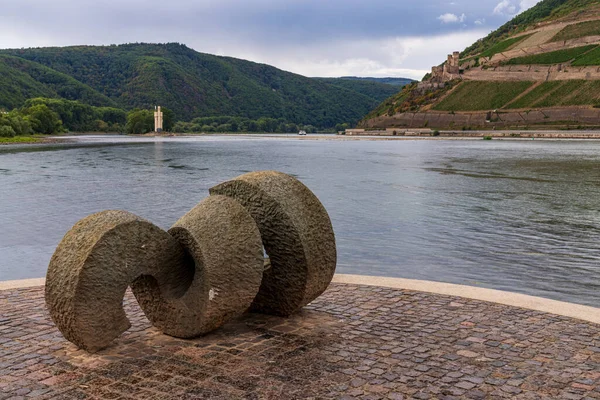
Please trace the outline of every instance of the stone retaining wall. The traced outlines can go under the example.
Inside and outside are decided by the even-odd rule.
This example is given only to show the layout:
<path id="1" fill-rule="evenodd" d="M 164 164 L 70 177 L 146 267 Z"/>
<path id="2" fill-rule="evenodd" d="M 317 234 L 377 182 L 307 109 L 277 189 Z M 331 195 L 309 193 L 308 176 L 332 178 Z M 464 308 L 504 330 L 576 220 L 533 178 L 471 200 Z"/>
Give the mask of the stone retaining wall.
<path id="1" fill-rule="evenodd" d="M 502 53 L 498 53 L 493 56 L 490 61 L 492 63 L 500 62 L 509 59 L 538 54 L 579 47 L 587 45 L 600 44 L 600 36 L 590 36 L 568 40 L 549 43 L 528 47 L 511 50 Z"/>
<path id="2" fill-rule="evenodd" d="M 425 128 L 423 129 L 411 129 L 395 128 L 369 129 L 362 129 L 346 129 L 342 134 L 349 136 L 416 136 L 430 136 L 433 131 L 430 129 Z"/>
<path id="3" fill-rule="evenodd" d="M 381 128 L 389 130 L 406 128 L 455 129 L 461 129 L 465 127 L 476 129 L 506 128 L 536 126 L 575 126 L 579 125 L 586 126 L 600 126 L 600 109 L 592 108 L 572 108 L 557 108 L 527 111 L 515 111 L 495 113 L 489 115 L 490 111 L 450 113 L 446 112 L 402 113 L 391 116 L 383 116 L 369 120 L 363 124 L 363 128 Z"/>
<path id="4" fill-rule="evenodd" d="M 516 65 L 492 67 L 485 70 L 481 69 L 471 69 L 466 71 L 462 76 L 463 80 L 484 81 L 543 81 L 566 80 L 600 80 L 600 66 L 586 67 L 576 67 L 558 64 L 550 66 L 544 65 Z"/>

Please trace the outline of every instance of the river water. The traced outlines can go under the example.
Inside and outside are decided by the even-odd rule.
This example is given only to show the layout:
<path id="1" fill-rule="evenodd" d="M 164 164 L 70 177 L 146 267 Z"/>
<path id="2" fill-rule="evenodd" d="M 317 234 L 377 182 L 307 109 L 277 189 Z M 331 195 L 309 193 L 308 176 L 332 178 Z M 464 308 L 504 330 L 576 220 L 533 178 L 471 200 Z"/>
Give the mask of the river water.
<path id="1" fill-rule="evenodd" d="M 0 280 L 44 277 L 51 254 L 66 231 L 83 216 L 106 209 L 124 209 L 145 218 L 166 229 L 205 196 L 213 185 L 249 171 L 272 169 L 292 174 L 302 180 L 321 200 L 331 216 L 338 244 L 338 272 L 431 280 L 500 289 L 600 307 L 600 141 L 403 140 L 385 141 L 345 140 L 300 140 L 293 138 L 211 136 L 192 138 L 156 138 L 80 137 L 76 143 L 36 146 L 0 146 Z"/>

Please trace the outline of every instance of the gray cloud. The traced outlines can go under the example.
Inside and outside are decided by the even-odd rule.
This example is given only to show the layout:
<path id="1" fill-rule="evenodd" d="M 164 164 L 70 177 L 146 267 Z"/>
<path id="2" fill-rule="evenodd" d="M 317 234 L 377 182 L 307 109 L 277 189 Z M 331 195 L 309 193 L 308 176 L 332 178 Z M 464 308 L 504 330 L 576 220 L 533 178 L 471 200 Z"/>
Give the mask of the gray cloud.
<path id="1" fill-rule="evenodd" d="M 510 18 L 507 13 L 513 7 L 516 12 L 534 5 L 537 0 L 504 0 L 508 7 L 499 6 L 504 12 L 496 11 L 501 0 L 433 0 L 422 2 L 403 0 L 199 0 L 146 0 L 95 1 L 85 0 L 19 0 L 0 0 L 1 48 L 85 44 L 106 44 L 132 42 L 160 42 L 175 41 L 187 44 L 199 51 L 244 58 L 273 65 L 307 75 L 319 74 L 332 76 L 338 74 L 370 75 L 386 73 L 418 77 L 432 65 L 443 61 L 446 53 L 463 48 Z"/>

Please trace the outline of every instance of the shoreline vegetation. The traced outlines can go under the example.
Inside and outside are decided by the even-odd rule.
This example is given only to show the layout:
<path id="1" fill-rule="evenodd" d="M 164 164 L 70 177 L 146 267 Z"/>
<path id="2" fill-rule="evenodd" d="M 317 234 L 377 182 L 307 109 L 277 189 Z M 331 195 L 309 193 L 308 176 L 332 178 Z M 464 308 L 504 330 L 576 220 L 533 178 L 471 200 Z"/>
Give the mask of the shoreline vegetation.
<path id="1" fill-rule="evenodd" d="M 84 45 L 78 46 L 29 48 L 0 50 L 0 74 L 3 84 L 0 88 L 0 108 L 11 109 L 21 107 L 28 98 L 53 98 L 59 100 L 76 100 L 90 106 L 116 108 L 127 112 L 134 109 L 153 109 L 156 104 L 174 111 L 175 121 L 189 122 L 196 117 L 221 116 L 245 117 L 255 121 L 267 117 L 284 120 L 288 123 L 311 125 L 321 128 L 330 128 L 341 122 L 354 124 L 379 103 L 398 91 L 400 86 L 413 80 L 400 78 L 384 79 L 379 78 L 361 79 L 351 78 L 312 78 L 284 71 L 272 66 L 234 58 L 200 53 L 180 43 L 131 43 L 119 45 L 99 46 Z"/>
<path id="2" fill-rule="evenodd" d="M 111 107 L 95 107 L 73 100 L 46 98 L 27 99 L 21 107 L 6 111 L 0 110 L 0 138 L 8 138 L 33 134 L 56 134 L 70 132 L 89 132 L 112 133 L 143 134 L 154 132 L 154 110 L 136 108 L 128 111 Z M 188 121 L 177 121 L 173 110 L 162 106 L 164 122 L 163 126 L 164 132 L 199 133 L 234 133 L 241 132 L 264 133 L 297 133 L 302 130 L 308 133 L 325 132 L 335 133 L 351 127 L 348 123 L 341 123 L 328 127 L 294 123 L 282 118 L 261 117 L 257 119 L 237 116 L 212 116 L 198 117 Z"/>
<path id="3" fill-rule="evenodd" d="M 64 143 L 70 139 L 57 137 L 53 135 L 23 135 L 25 136 L 4 137 L 0 137 L 0 146 L 4 145 L 23 144 L 41 144 Z"/>
<path id="4" fill-rule="evenodd" d="M 34 98 L 26 101 L 22 107 L 8 111 L 0 111 L 0 144 L 41 143 L 52 134 L 117 134 L 171 136 L 217 134 L 227 135 L 244 134 L 293 134 L 304 131 L 310 134 L 322 133 L 356 135 L 348 124 L 344 123 L 325 129 L 310 125 L 290 123 L 282 119 L 264 117 L 254 120 L 245 117 L 227 116 L 197 117 L 188 122 L 176 121 L 173 111 L 163 107 L 164 121 L 164 131 L 158 135 L 154 133 L 154 115 L 151 110 L 143 109 L 124 110 L 110 107 L 94 107 L 72 100 L 41 98 Z M 590 138 L 598 127 L 592 127 L 582 135 L 569 134 L 575 130 L 585 130 L 582 125 L 562 126 L 535 126 L 510 129 L 511 134 L 497 135 L 495 130 L 482 130 L 495 137 L 547 137 Z M 480 137 L 479 130 L 464 129 L 461 131 L 448 129 L 444 130 L 420 129 L 418 134 L 405 134 L 409 137 L 417 136 L 421 137 L 442 135 L 444 137 Z M 370 132 L 381 130 L 374 128 L 366 128 L 366 132 L 360 136 L 386 136 L 388 132 Z M 532 132 L 542 132 L 547 131 L 565 132 L 560 134 L 535 134 Z"/>
<path id="5" fill-rule="evenodd" d="M 31 136 L 16 136 L 12 137 L 0 137 L 0 145 L 5 144 L 23 144 L 38 143 L 42 141 L 42 139 L 37 137 Z"/>

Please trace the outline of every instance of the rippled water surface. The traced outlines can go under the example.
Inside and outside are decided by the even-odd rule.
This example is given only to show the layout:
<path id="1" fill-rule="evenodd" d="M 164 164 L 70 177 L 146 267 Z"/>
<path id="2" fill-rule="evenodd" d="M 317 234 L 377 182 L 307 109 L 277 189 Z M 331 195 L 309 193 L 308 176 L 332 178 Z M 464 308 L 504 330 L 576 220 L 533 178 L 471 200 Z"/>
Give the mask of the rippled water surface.
<path id="1" fill-rule="evenodd" d="M 127 139 L 86 137 L 73 144 L 42 146 L 0 146 L 0 280 L 42 277 L 54 248 L 68 229 L 83 216 L 106 209 L 125 209 L 166 228 L 208 194 L 209 187 L 248 171 L 274 169 L 298 176 L 321 199 L 331 216 L 337 239 L 339 260 L 337 272 L 422 279 L 481 286 L 600 306 L 600 141 L 494 141 L 472 140 L 450 141 L 356 141 L 223 137 L 131 140 Z"/>

